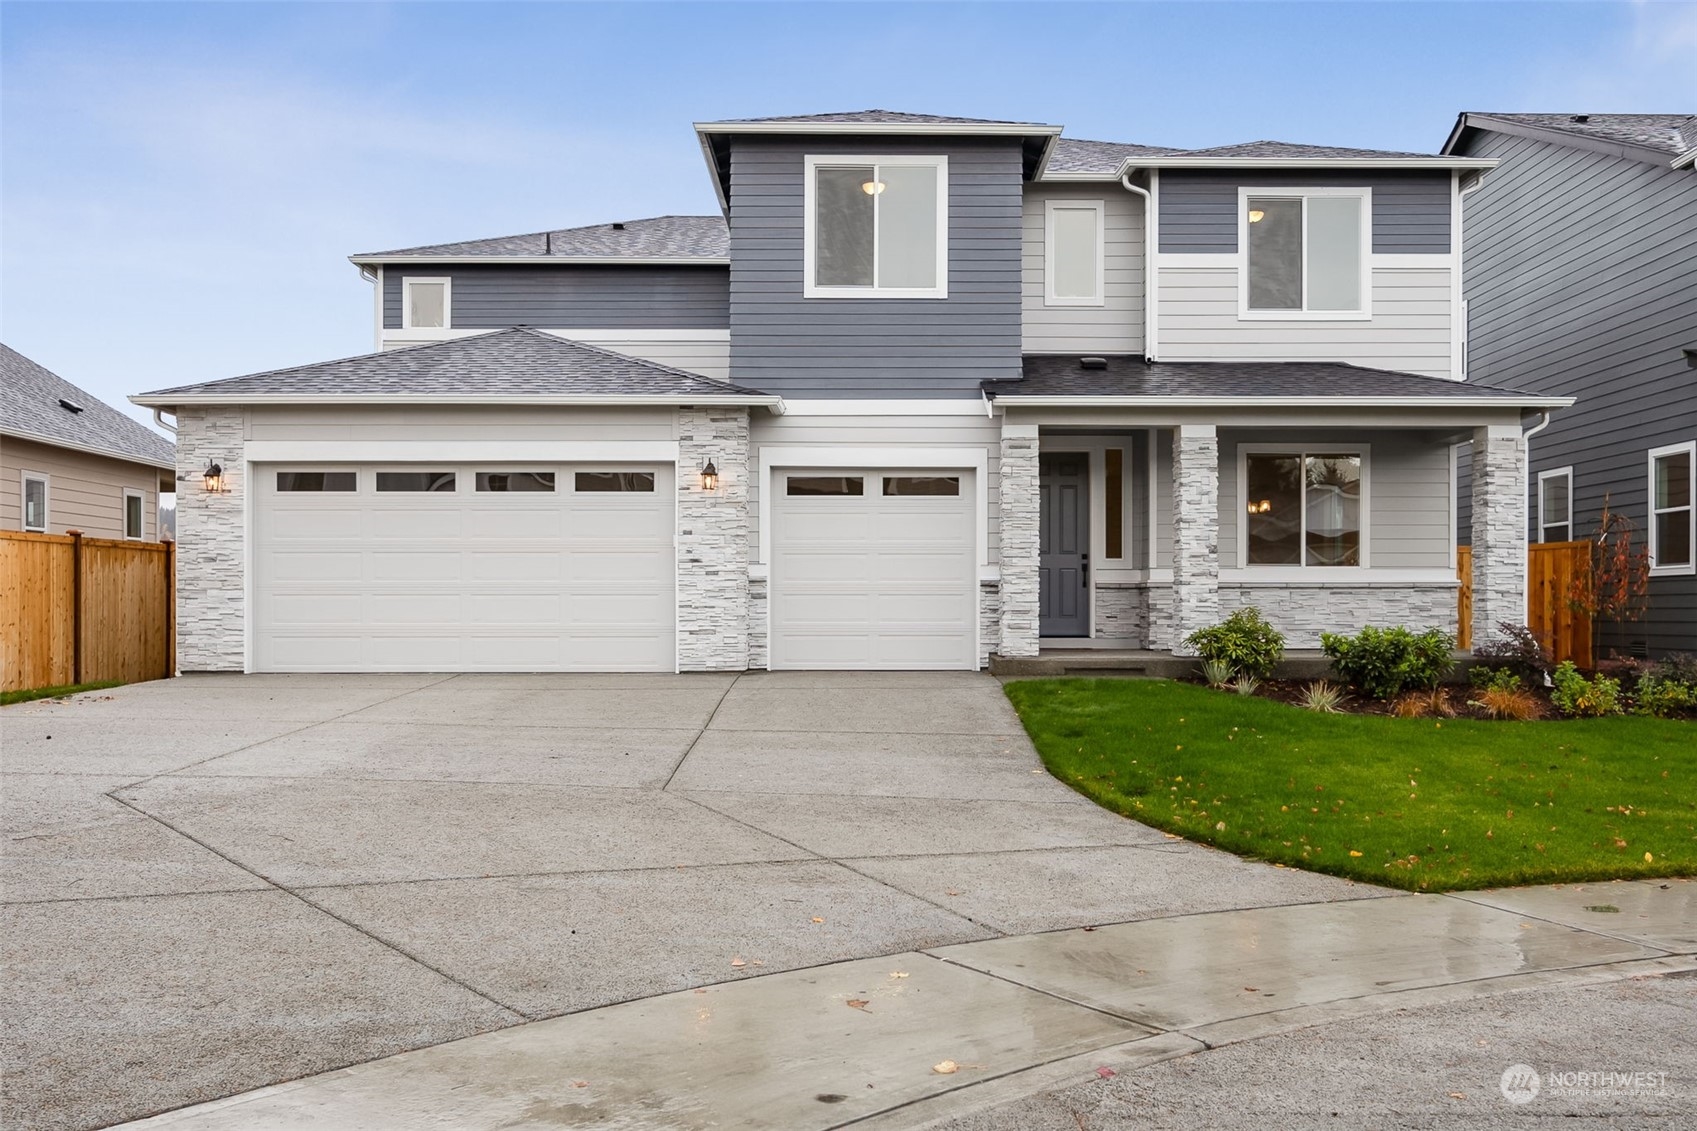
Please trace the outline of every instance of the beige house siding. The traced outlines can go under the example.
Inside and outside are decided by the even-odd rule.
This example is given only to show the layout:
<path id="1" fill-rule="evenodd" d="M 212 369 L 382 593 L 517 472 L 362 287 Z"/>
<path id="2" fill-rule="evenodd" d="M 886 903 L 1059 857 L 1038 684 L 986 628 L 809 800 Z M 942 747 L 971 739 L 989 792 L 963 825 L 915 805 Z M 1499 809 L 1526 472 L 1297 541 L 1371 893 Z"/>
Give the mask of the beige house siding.
<path id="1" fill-rule="evenodd" d="M 1087 353 L 1138 354 L 1144 351 L 1143 329 L 1145 294 L 1143 206 L 1141 200 L 1116 183 L 1080 185 L 1027 185 L 1023 207 L 1022 292 L 1023 350 L 1028 353 Z M 1045 299 L 1046 201 L 1101 201 L 1104 206 L 1104 303 L 1098 306 L 1049 306 Z"/>
<path id="2" fill-rule="evenodd" d="M 6 436 L 0 438 L 0 529 L 22 530 L 22 483 L 24 471 L 48 476 L 47 533 L 62 534 L 73 528 L 90 537 L 123 539 L 123 493 L 127 487 L 142 492 L 143 540 L 158 540 L 158 487 L 161 477 L 172 473 L 147 465 Z"/>

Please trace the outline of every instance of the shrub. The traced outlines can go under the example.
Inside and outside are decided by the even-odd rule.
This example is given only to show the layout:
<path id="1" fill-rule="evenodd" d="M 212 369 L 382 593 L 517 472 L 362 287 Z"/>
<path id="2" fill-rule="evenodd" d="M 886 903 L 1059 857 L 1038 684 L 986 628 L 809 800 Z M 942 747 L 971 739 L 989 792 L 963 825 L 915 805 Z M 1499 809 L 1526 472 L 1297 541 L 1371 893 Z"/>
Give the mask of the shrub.
<path id="1" fill-rule="evenodd" d="M 1622 714 L 1619 680 L 1600 674 L 1590 681 L 1580 674 L 1572 661 L 1565 661 L 1555 670 L 1552 700 L 1561 714 L 1572 717 L 1600 717 Z"/>
<path id="2" fill-rule="evenodd" d="M 1635 693 L 1636 704 L 1635 709 L 1637 714 L 1661 717 L 1676 717 L 1697 712 L 1697 684 L 1664 677 L 1655 671 L 1643 676 L 1638 683 Z"/>
<path id="3" fill-rule="evenodd" d="M 1216 660 L 1229 664 L 1232 672 L 1260 679 L 1268 677 L 1283 656 L 1284 636 L 1264 620 L 1258 609 L 1250 606 L 1238 610 L 1220 624 L 1193 632 L 1185 640 L 1205 661 Z"/>
<path id="4" fill-rule="evenodd" d="M 1367 626 L 1354 636 L 1322 632 L 1322 647 L 1335 669 L 1349 684 L 1373 698 L 1389 700 L 1405 689 L 1434 690 L 1454 666 L 1453 638 L 1436 627 L 1417 634 L 1403 626 L 1385 629 Z"/>
<path id="5" fill-rule="evenodd" d="M 1697 657 L 1689 653 L 1671 653 L 1655 664 L 1655 673 L 1658 677 L 1686 684 L 1697 685 Z"/>
<path id="6" fill-rule="evenodd" d="M 1473 649 L 1473 655 L 1479 666 L 1490 672 L 1504 670 L 1512 672 L 1529 684 L 1542 685 L 1551 668 L 1549 653 L 1535 633 L 1527 626 L 1498 621 L 1496 633 L 1489 639 Z"/>
<path id="7" fill-rule="evenodd" d="M 1397 696 L 1391 703 L 1391 713 L 1397 718 L 1421 718 L 1430 713 L 1430 699 L 1426 696 L 1412 691 Z"/>
<path id="8" fill-rule="evenodd" d="M 1301 704 L 1304 708 L 1321 713 L 1340 713 L 1340 708 L 1344 695 L 1341 687 L 1324 680 L 1307 685 L 1302 694 Z"/>
<path id="9" fill-rule="evenodd" d="M 1232 689 L 1240 696 L 1253 696 L 1258 689 L 1261 682 L 1254 677 L 1246 674 L 1237 676 L 1232 685 Z"/>
<path id="10" fill-rule="evenodd" d="M 1523 721 L 1538 717 L 1539 707 L 1537 699 L 1527 691 L 1518 686 L 1518 676 L 1515 686 L 1487 686 L 1480 693 L 1478 698 L 1470 701 L 1470 705 L 1482 709 L 1490 719 Z"/>
<path id="11" fill-rule="evenodd" d="M 1523 685 L 1521 676 L 1509 668 L 1485 668 L 1476 666 L 1469 673 L 1470 684 L 1482 691 L 1501 691 L 1508 692 L 1521 690 Z"/>
<path id="12" fill-rule="evenodd" d="M 1201 664 L 1201 673 L 1206 684 L 1210 687 L 1216 689 L 1224 689 L 1233 679 L 1233 669 L 1230 663 L 1219 659 L 1207 659 Z"/>

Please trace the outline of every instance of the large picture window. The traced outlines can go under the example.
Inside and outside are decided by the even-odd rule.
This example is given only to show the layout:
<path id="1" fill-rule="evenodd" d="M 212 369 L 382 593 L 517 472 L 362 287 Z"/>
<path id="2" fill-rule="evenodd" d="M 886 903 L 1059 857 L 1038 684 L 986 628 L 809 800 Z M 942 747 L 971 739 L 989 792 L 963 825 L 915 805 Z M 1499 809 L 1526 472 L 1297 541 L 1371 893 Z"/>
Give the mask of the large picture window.
<path id="1" fill-rule="evenodd" d="M 1650 498 L 1649 549 L 1652 574 L 1690 574 L 1697 571 L 1697 483 L 1697 441 L 1652 450 L 1649 454 Z"/>
<path id="2" fill-rule="evenodd" d="M 1295 190 L 1244 190 L 1240 195 L 1242 246 L 1241 314 L 1248 317 L 1360 318 L 1368 315 L 1366 256 L 1370 243 L 1371 192 L 1367 189 L 1303 189 Z"/>
<path id="3" fill-rule="evenodd" d="M 806 267 L 806 297 L 895 297 L 940 298 L 947 295 L 947 157 L 816 157 L 805 159 Z"/>
<path id="4" fill-rule="evenodd" d="M 1243 456 L 1244 513 L 1243 540 L 1246 566 L 1324 567 L 1356 567 L 1364 565 L 1364 485 L 1362 452 L 1313 451 L 1251 452 Z"/>

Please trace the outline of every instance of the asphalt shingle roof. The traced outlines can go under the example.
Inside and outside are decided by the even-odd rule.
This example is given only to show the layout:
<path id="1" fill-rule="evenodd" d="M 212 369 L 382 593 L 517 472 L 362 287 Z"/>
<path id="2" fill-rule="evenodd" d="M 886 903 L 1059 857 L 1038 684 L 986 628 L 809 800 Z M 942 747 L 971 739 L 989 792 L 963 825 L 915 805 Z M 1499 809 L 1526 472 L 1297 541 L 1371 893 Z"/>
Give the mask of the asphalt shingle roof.
<path id="1" fill-rule="evenodd" d="M 1677 157 L 1697 146 L 1697 115 L 1686 113 L 1662 114 L 1586 114 L 1510 113 L 1479 112 L 1478 116 L 1516 122 L 1582 137 L 1651 149 Z M 1583 117 L 1585 121 L 1575 121 L 1576 117 Z"/>
<path id="2" fill-rule="evenodd" d="M 1138 397 L 1303 397 L 1326 398 L 1432 397 L 1525 398 L 1521 392 L 1342 363 L 1308 362 L 1158 362 L 1146 365 L 1140 356 L 1108 355 L 1106 369 L 1084 369 L 1078 356 L 1027 355 L 1023 360 L 1023 380 L 984 381 L 983 390 L 996 399 L 1016 399 L 1021 396 Z"/>
<path id="3" fill-rule="evenodd" d="M 1057 139 L 1047 167 L 1049 172 L 1114 174 L 1126 158 L 1179 154 L 1185 151 L 1136 144 L 1061 137 Z"/>
<path id="4" fill-rule="evenodd" d="M 1258 140 L 1197 150 L 1175 151 L 1185 156 L 1258 159 L 1364 159 L 1432 157 L 1437 155 L 1410 152 L 1313 145 L 1272 140 Z"/>
<path id="5" fill-rule="evenodd" d="M 406 256 L 531 256 L 567 259 L 579 257 L 613 258 L 720 259 L 729 257 L 729 239 L 726 221 L 719 215 L 697 216 L 673 215 L 618 222 L 622 227 L 609 223 L 500 237 L 421 246 L 355 255 L 354 259 Z"/>
<path id="6" fill-rule="evenodd" d="M 175 447 L 169 440 L 9 347 L 0 344 L 0 432 L 50 443 L 59 443 L 111 455 L 116 458 L 167 467 L 175 466 Z M 60 400 L 82 407 L 80 413 L 63 407 Z"/>
<path id="7" fill-rule="evenodd" d="M 761 398 L 768 394 L 527 328 L 511 328 L 490 333 L 140 394 L 143 401 L 166 400 L 173 396 L 300 396 L 332 400 L 342 396 L 486 396 L 492 399 L 557 396 L 636 396 L 687 404 L 691 398 L 737 396 Z"/>

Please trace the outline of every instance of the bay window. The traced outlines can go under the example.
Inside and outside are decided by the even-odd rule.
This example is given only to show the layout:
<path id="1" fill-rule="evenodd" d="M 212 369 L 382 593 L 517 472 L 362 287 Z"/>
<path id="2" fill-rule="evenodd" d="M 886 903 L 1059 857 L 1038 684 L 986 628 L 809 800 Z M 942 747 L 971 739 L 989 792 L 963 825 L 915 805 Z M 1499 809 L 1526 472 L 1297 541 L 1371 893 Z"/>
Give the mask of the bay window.
<path id="1" fill-rule="evenodd" d="M 902 157 L 809 156 L 805 164 L 805 297 L 842 297 L 944 298 L 947 294 L 947 158 L 942 156 Z"/>
<path id="2" fill-rule="evenodd" d="M 1242 456 L 1240 470 L 1244 504 L 1241 544 L 1245 566 L 1322 567 L 1357 567 L 1365 565 L 1364 517 L 1364 452 L 1249 450 Z"/>
<path id="3" fill-rule="evenodd" d="M 1366 258 L 1370 243 L 1371 190 L 1367 189 L 1240 189 L 1241 245 L 1240 316 L 1252 318 L 1365 318 L 1369 313 Z"/>

